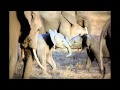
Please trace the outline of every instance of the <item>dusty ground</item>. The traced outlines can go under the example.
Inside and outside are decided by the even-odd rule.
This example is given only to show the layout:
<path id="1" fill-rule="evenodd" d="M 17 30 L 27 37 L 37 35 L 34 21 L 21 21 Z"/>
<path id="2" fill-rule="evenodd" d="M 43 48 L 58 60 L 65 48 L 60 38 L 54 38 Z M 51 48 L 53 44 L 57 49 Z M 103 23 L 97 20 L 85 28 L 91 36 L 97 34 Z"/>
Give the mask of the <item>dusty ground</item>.
<path id="1" fill-rule="evenodd" d="M 99 74 L 99 69 L 98 65 L 96 61 L 93 61 L 92 66 L 89 71 L 89 73 L 85 68 L 86 58 L 86 54 L 83 50 L 81 53 L 77 50 L 73 50 L 73 55 L 70 57 L 68 58 L 64 57 L 68 54 L 66 49 L 63 50 L 65 51 L 58 49 L 53 52 L 53 57 L 57 65 L 57 69 L 55 73 L 54 74 L 50 74 L 51 68 L 48 64 L 48 71 L 49 75 L 47 76 L 45 76 L 41 75 L 41 69 L 36 62 L 35 60 L 32 68 L 32 70 L 31 77 L 29 78 L 34 79 L 100 79 L 101 77 L 100 72 Z M 104 59 L 104 63 L 106 70 L 105 79 L 110 79 L 111 77 L 111 73 L 110 69 L 111 63 L 110 65 L 110 60 L 106 59 Z M 21 79 L 21 76 L 23 68 L 23 64 L 21 62 L 20 65 L 19 63 L 17 67 L 16 74 L 14 76 L 15 79 Z"/>

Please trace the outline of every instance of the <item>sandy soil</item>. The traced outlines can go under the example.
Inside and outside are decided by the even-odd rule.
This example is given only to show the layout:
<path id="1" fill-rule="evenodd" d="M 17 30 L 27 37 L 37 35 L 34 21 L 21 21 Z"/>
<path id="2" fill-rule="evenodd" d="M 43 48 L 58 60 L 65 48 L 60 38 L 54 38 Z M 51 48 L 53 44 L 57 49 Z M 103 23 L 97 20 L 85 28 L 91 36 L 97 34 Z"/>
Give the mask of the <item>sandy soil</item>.
<path id="1" fill-rule="evenodd" d="M 66 56 L 68 53 L 66 49 L 61 49 L 63 50 L 57 49 L 53 52 L 53 59 L 55 60 L 57 67 L 57 69 L 55 73 L 51 74 L 51 68 L 48 64 L 48 73 L 50 73 L 46 76 L 44 76 L 40 73 L 42 73 L 41 69 L 38 65 L 36 61 L 34 61 L 32 69 L 32 73 L 31 74 L 30 79 L 101 79 L 101 74 L 99 72 L 99 68 L 97 62 L 94 60 L 92 63 L 92 68 L 91 66 L 89 71 L 88 72 L 85 68 L 86 61 L 87 55 L 86 57 L 86 52 L 82 51 L 80 54 L 80 51 L 76 50 L 71 50 L 73 51 L 73 55 L 71 57 L 67 58 L 66 57 Z M 111 73 L 110 69 L 111 63 L 110 65 L 110 60 L 106 59 L 104 59 L 104 64 L 106 69 L 105 78 L 103 79 L 110 79 L 111 77 Z M 20 60 L 19 59 L 19 64 L 17 66 L 16 72 L 14 76 L 15 79 L 21 79 L 22 72 L 23 68 L 23 62 L 22 64 Z"/>

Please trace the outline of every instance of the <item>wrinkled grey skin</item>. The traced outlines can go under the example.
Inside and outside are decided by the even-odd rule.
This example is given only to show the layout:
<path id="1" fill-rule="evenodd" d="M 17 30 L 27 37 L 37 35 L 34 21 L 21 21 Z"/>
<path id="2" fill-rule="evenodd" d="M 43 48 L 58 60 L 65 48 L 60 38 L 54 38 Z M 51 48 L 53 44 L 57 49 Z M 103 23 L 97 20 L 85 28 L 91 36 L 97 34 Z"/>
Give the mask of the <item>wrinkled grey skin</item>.
<path id="1" fill-rule="evenodd" d="M 101 61 L 104 56 L 103 52 L 102 54 L 103 50 L 104 49 L 102 49 L 104 41 L 105 41 L 106 47 L 108 50 L 110 54 L 110 59 L 111 57 L 111 47 L 112 49 L 111 44 L 112 46 L 111 37 L 111 19 L 110 17 L 103 27 L 100 37 L 100 59 Z"/>
<path id="2" fill-rule="evenodd" d="M 91 35 L 91 24 L 89 18 L 86 16 L 85 15 L 83 12 L 85 11 L 76 11 L 77 15 L 76 14 L 77 20 L 78 25 L 82 26 L 83 28 L 86 27 L 87 27 L 89 35 Z"/>
<path id="3" fill-rule="evenodd" d="M 106 45 L 109 51 L 111 57 L 111 43 L 112 45 L 111 40 L 111 19 L 110 17 L 103 27 L 100 37 L 100 52 L 102 52 L 102 45 L 104 44 L 102 44 L 105 39 L 105 41 Z M 102 53 L 100 53 L 100 57 L 102 57 Z"/>
<path id="4" fill-rule="evenodd" d="M 104 75 L 105 70 L 104 72 L 103 60 L 100 60 L 99 47 L 100 40 L 100 36 L 91 35 L 90 34 L 88 38 L 86 35 L 80 36 L 80 35 L 73 38 L 69 41 L 71 45 L 71 48 L 76 48 L 80 49 L 84 50 L 82 49 L 86 50 L 88 57 L 86 64 L 86 69 L 88 69 L 88 71 L 91 65 L 91 60 L 92 62 L 95 58 L 98 62 L 98 64 L 100 68 L 102 76 L 103 79 Z M 109 57 L 109 53 L 107 47 L 106 49 L 105 39 L 102 44 L 102 52 L 104 56 L 105 57 Z"/>
<path id="5" fill-rule="evenodd" d="M 60 33 L 66 36 L 70 39 L 80 34 L 82 35 L 87 34 L 88 34 L 88 30 L 86 30 L 87 26 L 86 29 L 84 26 L 84 28 L 77 23 L 77 18 L 76 13 L 77 15 L 76 11 L 63 11 L 62 13 L 61 11 L 60 23 L 61 21 L 59 32 L 60 30 Z"/>
<path id="6" fill-rule="evenodd" d="M 41 27 L 41 22 L 39 18 L 39 12 L 35 11 L 9 11 L 9 79 L 13 79 L 13 76 L 15 71 L 17 60 L 17 56 L 18 42 L 20 43 L 21 47 L 21 48 L 25 50 L 25 58 L 24 63 L 25 61 L 24 66 L 24 68 L 22 78 L 27 79 L 29 78 L 32 68 L 32 66 L 31 68 L 33 60 L 31 49 L 36 49 L 37 47 L 37 38 L 39 31 Z M 26 53 L 26 52 L 30 52 L 28 53 Z"/>
<path id="7" fill-rule="evenodd" d="M 49 31 L 49 29 L 54 30 L 58 30 L 60 23 L 60 17 L 61 11 L 40 11 L 40 15 L 42 19 L 45 33 Z"/>
<path id="8" fill-rule="evenodd" d="M 55 31 L 55 32 L 51 30 L 47 33 L 45 34 L 39 34 L 38 36 L 37 45 L 38 43 L 37 52 L 38 58 L 40 61 L 42 65 L 45 69 L 42 69 L 43 73 L 41 74 L 47 75 L 47 67 L 46 63 L 50 64 L 53 69 L 54 72 L 56 69 L 56 64 L 53 59 L 52 54 L 52 50 L 54 49 L 54 45 L 56 47 L 63 48 L 67 48 L 69 52 L 69 54 L 65 57 L 67 57 L 71 56 L 72 52 L 71 54 L 71 49 L 69 45 L 66 40 L 62 34 L 58 33 Z"/>
<path id="9" fill-rule="evenodd" d="M 70 39 L 73 37 L 78 35 L 79 34 L 84 35 L 82 34 L 86 34 L 89 32 L 86 32 L 85 28 L 84 28 L 81 26 L 77 24 L 77 22 L 76 11 L 40 11 L 40 15 L 43 23 L 44 29 L 44 33 L 48 32 L 49 29 L 54 30 L 56 30 L 65 36 L 66 36 Z M 81 20 L 82 23 L 84 21 L 82 20 Z M 78 21 L 80 22 L 80 20 Z"/>

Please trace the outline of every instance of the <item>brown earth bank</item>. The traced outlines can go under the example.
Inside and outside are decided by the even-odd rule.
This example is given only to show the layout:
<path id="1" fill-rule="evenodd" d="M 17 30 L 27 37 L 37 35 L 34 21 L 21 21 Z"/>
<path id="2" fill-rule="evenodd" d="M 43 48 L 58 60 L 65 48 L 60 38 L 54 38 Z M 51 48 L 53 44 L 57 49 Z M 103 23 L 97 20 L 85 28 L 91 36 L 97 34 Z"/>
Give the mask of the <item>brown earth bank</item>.
<path id="1" fill-rule="evenodd" d="M 80 50 L 76 49 L 72 50 L 73 52 L 72 56 L 68 58 L 66 58 L 66 56 L 68 53 L 66 49 L 57 49 L 53 51 L 53 59 L 54 59 L 57 66 L 57 70 L 53 73 L 51 73 L 51 68 L 48 64 L 48 73 L 50 73 L 46 76 L 44 76 L 40 73 L 42 73 L 41 69 L 38 65 L 36 61 L 34 61 L 32 69 L 32 73 L 31 74 L 30 79 L 101 79 L 101 74 L 99 73 L 99 69 L 97 61 L 94 60 L 92 63 L 92 68 L 91 66 L 89 71 L 85 69 L 85 67 L 87 56 L 85 51 L 82 51 L 80 54 Z M 111 61 L 109 59 L 105 58 L 104 60 L 104 64 L 106 71 L 104 80 L 105 79 L 111 79 L 111 68 L 110 70 L 111 65 Z M 14 76 L 14 79 L 21 79 L 22 72 L 23 68 L 23 64 L 20 59 L 17 65 L 16 72 Z"/>

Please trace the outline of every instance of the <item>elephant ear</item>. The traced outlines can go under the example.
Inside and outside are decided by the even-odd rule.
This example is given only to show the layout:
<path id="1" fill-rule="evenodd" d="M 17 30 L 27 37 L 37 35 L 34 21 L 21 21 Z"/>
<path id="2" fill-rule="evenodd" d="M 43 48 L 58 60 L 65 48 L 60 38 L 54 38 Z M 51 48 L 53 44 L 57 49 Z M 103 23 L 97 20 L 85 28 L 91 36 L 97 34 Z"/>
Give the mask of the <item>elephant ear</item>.
<path id="1" fill-rule="evenodd" d="M 54 45 L 55 45 L 55 32 L 50 29 L 48 30 L 50 31 L 48 31 L 50 35 L 50 37 Z"/>
<path id="2" fill-rule="evenodd" d="M 83 50 L 85 47 L 89 47 L 90 45 L 90 37 L 86 36 L 88 35 L 84 35 L 80 37 L 82 37 L 82 46 Z"/>
<path id="3" fill-rule="evenodd" d="M 24 11 L 24 14 L 29 23 L 30 27 L 31 26 L 31 22 L 33 17 L 33 15 L 31 11 Z"/>
<path id="4" fill-rule="evenodd" d="M 31 28 L 32 24 L 32 20 L 35 19 L 35 12 L 31 11 L 24 11 L 24 14 L 26 18 L 27 19 L 30 26 Z"/>
<path id="5" fill-rule="evenodd" d="M 62 14 L 63 17 L 70 23 L 74 25 L 78 23 L 77 22 L 75 11 L 63 11 Z"/>

